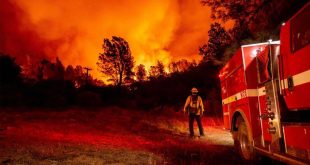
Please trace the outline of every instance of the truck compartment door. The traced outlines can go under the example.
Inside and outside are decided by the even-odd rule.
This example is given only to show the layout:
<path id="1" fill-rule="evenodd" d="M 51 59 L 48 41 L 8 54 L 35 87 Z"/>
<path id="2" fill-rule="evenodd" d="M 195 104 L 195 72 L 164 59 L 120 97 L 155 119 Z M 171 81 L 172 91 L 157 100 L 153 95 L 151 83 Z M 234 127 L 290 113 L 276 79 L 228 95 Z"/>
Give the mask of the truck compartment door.
<path id="1" fill-rule="evenodd" d="M 295 124 L 291 124 L 289 125 L 285 125 L 283 126 L 283 130 L 285 145 L 285 149 L 286 153 L 292 156 L 296 157 L 301 158 L 308 161 L 310 160 L 310 125 L 300 124 L 301 125 Z"/>

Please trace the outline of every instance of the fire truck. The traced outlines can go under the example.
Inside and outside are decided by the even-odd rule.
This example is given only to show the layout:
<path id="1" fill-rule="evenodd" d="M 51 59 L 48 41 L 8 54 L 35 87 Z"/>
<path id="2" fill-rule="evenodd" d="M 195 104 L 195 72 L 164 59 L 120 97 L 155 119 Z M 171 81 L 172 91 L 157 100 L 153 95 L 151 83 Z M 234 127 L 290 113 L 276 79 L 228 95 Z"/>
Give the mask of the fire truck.
<path id="1" fill-rule="evenodd" d="M 309 2 L 288 21 L 282 24 L 280 32 L 280 41 L 274 41 L 270 40 L 266 42 L 241 46 L 227 63 L 220 71 L 221 89 L 223 112 L 224 127 L 231 131 L 235 146 L 244 160 L 249 161 L 257 160 L 257 155 L 262 155 L 291 164 L 310 164 L 310 53 L 310 4 Z"/>

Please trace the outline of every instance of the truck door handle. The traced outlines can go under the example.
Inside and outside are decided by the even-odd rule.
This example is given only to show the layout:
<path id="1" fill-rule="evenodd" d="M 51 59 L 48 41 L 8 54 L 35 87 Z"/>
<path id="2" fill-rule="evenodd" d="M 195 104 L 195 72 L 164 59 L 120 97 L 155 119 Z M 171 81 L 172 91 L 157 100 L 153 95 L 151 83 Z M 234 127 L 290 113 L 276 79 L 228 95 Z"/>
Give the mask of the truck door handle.
<path id="1" fill-rule="evenodd" d="M 294 83 L 292 75 L 291 77 L 290 75 L 287 79 L 288 86 L 288 90 L 291 91 L 293 91 L 294 87 Z"/>

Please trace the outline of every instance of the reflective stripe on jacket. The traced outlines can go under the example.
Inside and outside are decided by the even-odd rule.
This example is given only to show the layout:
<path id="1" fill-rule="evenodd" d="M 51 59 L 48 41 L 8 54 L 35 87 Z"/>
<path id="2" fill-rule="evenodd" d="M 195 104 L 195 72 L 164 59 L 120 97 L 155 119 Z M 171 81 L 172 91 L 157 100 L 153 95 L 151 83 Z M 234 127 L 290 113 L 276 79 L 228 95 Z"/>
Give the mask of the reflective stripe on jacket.
<path id="1" fill-rule="evenodd" d="M 196 107 L 197 106 L 196 108 L 198 109 L 198 113 L 197 111 L 196 115 L 202 115 L 204 111 L 204 107 L 203 105 L 202 98 L 200 96 L 196 96 L 198 97 L 197 99 L 197 103 Z M 192 106 L 192 99 L 191 97 L 193 96 L 188 96 L 185 103 L 183 111 L 186 112 L 188 112 L 188 108 Z"/>

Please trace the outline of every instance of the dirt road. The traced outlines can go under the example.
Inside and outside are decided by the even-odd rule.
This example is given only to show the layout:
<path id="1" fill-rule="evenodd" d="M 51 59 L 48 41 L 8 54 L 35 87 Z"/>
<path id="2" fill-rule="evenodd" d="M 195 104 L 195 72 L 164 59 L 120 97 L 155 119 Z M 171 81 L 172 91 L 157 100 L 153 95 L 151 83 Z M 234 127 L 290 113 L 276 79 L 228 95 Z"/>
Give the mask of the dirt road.
<path id="1" fill-rule="evenodd" d="M 72 108 L 63 110 L 41 109 L 23 109 L 15 110 L 5 109 L 0 112 L 0 125 L 5 129 L 1 131 L 0 140 L 0 164 L 226 164 L 242 164 L 240 158 L 233 148 L 233 142 L 231 136 L 228 131 L 223 130 L 216 119 L 212 118 L 204 117 L 203 122 L 205 129 L 206 137 L 202 139 L 188 139 L 187 116 L 169 109 L 159 110 L 153 110 L 148 112 L 136 110 L 127 110 L 114 107 L 102 109 L 84 110 L 77 108 Z"/>

